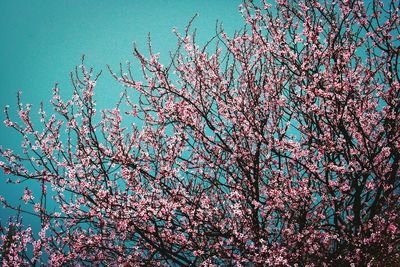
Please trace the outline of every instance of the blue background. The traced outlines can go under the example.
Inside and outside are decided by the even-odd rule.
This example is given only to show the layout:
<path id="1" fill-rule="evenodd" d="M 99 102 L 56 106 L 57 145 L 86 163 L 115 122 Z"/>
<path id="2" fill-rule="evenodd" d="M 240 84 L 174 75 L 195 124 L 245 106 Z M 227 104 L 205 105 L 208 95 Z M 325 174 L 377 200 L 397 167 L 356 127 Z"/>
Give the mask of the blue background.
<path id="1" fill-rule="evenodd" d="M 40 101 L 45 103 L 47 114 L 51 114 L 50 100 L 54 83 L 58 83 L 63 95 L 69 95 L 72 91 L 68 74 L 75 66 L 80 64 L 80 56 L 86 54 L 86 65 L 91 66 L 103 72 L 95 92 L 98 105 L 97 109 L 110 108 L 117 99 L 123 88 L 106 72 L 106 63 L 117 69 L 120 62 L 133 61 L 132 50 L 132 43 L 136 42 L 143 52 L 146 48 L 147 34 L 151 33 L 154 51 L 160 52 L 162 61 L 166 62 L 168 51 L 173 50 L 176 44 L 176 38 L 172 31 L 172 27 L 177 27 L 179 31 L 183 31 L 189 20 L 196 12 L 200 15 L 195 21 L 194 26 L 197 30 L 197 39 L 200 44 L 206 42 L 215 32 L 216 19 L 222 22 L 229 35 L 242 27 L 243 21 L 238 11 L 238 7 L 241 2 L 236 0 L 178 1 L 167 0 L 137 1 L 119 1 L 72 0 L 68 1 L 52 0 L 23 1 L 19 0 L 0 0 L 0 109 L 9 104 L 12 113 L 16 114 L 16 96 L 19 89 L 23 92 L 23 103 L 33 103 L 32 114 L 38 116 L 37 112 Z M 6 176 L 0 170 L 0 195 L 15 203 L 22 195 L 24 184 L 18 186 L 5 184 Z M 0 145 L 18 151 L 22 140 L 20 136 L 0 123 Z M 9 216 L 16 212 L 0 208 L 0 218 L 3 225 Z M 25 225 L 31 224 L 37 230 L 37 223 L 29 216 L 24 216 Z M 1 112 L 1 122 L 5 115 Z"/>

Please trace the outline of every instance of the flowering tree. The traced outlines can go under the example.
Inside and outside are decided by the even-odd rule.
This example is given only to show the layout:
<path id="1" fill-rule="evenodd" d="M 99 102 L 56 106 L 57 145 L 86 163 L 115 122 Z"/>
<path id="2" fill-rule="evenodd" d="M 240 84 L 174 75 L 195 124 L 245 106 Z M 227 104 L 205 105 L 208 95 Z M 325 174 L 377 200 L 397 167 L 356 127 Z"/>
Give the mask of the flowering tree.
<path id="1" fill-rule="evenodd" d="M 178 46 L 167 65 L 162 65 L 149 44 L 149 56 L 133 49 L 142 75 L 136 79 L 130 66 L 119 74 L 109 70 L 117 80 L 127 87 L 115 109 L 101 111 L 100 117 L 95 108 L 94 89 L 99 76 L 82 64 L 72 77 L 74 92 L 70 100 L 61 99 L 56 85 L 52 102 L 55 113 L 49 117 L 40 109 L 41 126 L 34 124 L 30 114 L 31 106 L 18 102 L 20 121 L 12 120 L 7 108 L 5 123 L 23 136 L 23 154 L 2 148 L 4 173 L 36 182 L 42 190 L 36 194 L 26 187 L 23 198 L 27 206 L 14 209 L 27 211 L 32 206 L 42 225 L 39 239 L 34 240 L 30 229 L 25 230 L 19 222 L 11 222 L 2 237 L 2 261 L 4 265 L 16 263 L 34 265 L 46 259 L 51 266 L 100 264 L 193 266 L 350 265 L 388 265 L 398 263 L 400 256 L 400 208 L 399 199 L 400 155 L 399 2 L 361 1 L 350 0 L 296 1 L 278 0 L 276 4 L 245 2 L 240 9 L 245 21 L 245 27 L 230 38 L 221 28 L 213 39 L 204 46 L 199 46 L 189 28 L 182 33 L 177 32 Z M 29 244 L 34 244 L 29 258 Z M 11 204 L 3 200 L 4 205 L 12 208 Z"/>

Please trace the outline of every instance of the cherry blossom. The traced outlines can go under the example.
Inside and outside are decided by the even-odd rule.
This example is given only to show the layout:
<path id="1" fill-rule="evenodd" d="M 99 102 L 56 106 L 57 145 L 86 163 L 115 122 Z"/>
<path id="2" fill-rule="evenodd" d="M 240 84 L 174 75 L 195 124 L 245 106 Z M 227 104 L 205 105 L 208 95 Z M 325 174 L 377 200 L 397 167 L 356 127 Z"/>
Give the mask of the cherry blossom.
<path id="1" fill-rule="evenodd" d="M 101 80 L 98 74 L 83 61 L 71 77 L 74 89 L 70 99 L 62 98 L 57 84 L 53 90 L 53 114 L 40 107 L 38 124 L 31 113 L 34 107 L 22 104 L 22 97 L 18 96 L 18 119 L 12 119 L 10 108 L 6 107 L 4 124 L 22 135 L 22 154 L 2 147 L 0 167 L 13 178 L 39 184 L 39 192 L 26 187 L 22 198 L 25 203 L 16 207 L 1 198 L 6 207 L 34 214 L 40 219 L 42 229 L 37 236 L 17 221 L 4 228 L 1 241 L 3 265 L 33 265 L 40 263 L 56 266 L 74 265 L 175 266 L 357 266 L 397 265 L 400 259 L 400 128 L 399 25 L 399 1 L 299 1 L 279 0 L 274 3 L 248 0 L 239 7 L 245 26 L 230 37 L 221 26 L 213 38 L 204 45 L 198 44 L 190 25 L 182 32 L 174 29 L 178 44 L 169 62 L 160 62 L 160 55 L 153 52 L 150 41 L 148 54 L 134 47 L 135 62 L 117 72 L 109 68 L 111 75 L 126 88 L 114 109 L 96 111 L 96 86 Z"/>

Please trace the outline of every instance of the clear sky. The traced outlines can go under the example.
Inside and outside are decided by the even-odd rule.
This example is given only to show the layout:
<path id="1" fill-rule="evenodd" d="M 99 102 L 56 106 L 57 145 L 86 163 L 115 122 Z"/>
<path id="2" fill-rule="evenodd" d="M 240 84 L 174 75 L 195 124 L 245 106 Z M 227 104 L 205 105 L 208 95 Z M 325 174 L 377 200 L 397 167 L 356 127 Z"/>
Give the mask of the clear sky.
<path id="1" fill-rule="evenodd" d="M 33 111 L 37 110 L 40 100 L 47 106 L 47 114 L 52 113 L 49 102 L 54 84 L 58 82 L 64 95 L 72 92 L 69 79 L 69 72 L 80 63 L 81 54 L 86 54 L 86 64 L 104 72 L 95 91 L 99 109 L 111 107 L 122 90 L 120 85 L 110 77 L 105 67 L 107 63 L 116 68 L 120 62 L 132 61 L 132 43 L 136 42 L 139 47 L 145 49 L 147 34 L 151 32 L 154 50 L 161 53 L 161 58 L 165 59 L 168 52 L 175 47 L 176 39 L 172 31 L 173 26 L 182 31 L 193 14 L 200 14 L 194 24 L 198 32 L 198 41 L 204 42 L 215 33 L 216 20 L 223 22 L 225 28 L 229 34 L 242 26 L 243 22 L 238 11 L 238 7 L 241 1 L 233 0 L 130 0 L 37 0 L 33 1 L 23 0 L 0 0 L 0 110 L 9 103 L 11 111 L 15 111 L 17 90 L 23 91 L 23 102 L 34 104 Z M 0 146 L 16 149 L 20 148 L 21 137 L 0 123 Z M 4 185 L 5 175 L 0 172 L 0 195 L 16 200 L 22 196 L 23 185 L 19 187 Z M 0 209 L 0 217 L 3 223 L 12 212 Z M 0 113 L 1 123 L 4 119 L 4 114 Z"/>

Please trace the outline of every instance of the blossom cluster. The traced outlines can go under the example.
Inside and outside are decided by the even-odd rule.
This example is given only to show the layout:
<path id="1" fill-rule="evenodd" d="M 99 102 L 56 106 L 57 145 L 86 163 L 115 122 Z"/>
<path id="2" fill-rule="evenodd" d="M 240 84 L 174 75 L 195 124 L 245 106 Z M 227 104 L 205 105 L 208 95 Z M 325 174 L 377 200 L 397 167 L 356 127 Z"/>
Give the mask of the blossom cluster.
<path id="1" fill-rule="evenodd" d="M 19 120 L 12 120 L 7 107 L 5 124 L 21 134 L 23 154 L 3 148 L 1 167 L 5 173 L 36 182 L 41 187 L 40 194 L 26 187 L 22 199 L 41 220 L 42 230 L 38 238 L 33 240 L 30 229 L 10 227 L 2 237 L 2 261 L 26 264 L 46 260 L 53 266 L 98 264 L 132 266 L 356 266 L 394 265 L 400 261 L 400 110 L 399 43 L 399 1 L 373 1 L 368 5 L 356 0 L 297 1 L 279 0 L 273 5 L 264 1 L 246 1 L 239 7 L 246 26 L 231 37 L 219 28 L 216 36 L 204 46 L 199 45 L 189 27 L 182 33 L 174 31 L 178 39 L 177 48 L 167 65 L 149 48 L 149 56 L 133 48 L 142 77 L 135 79 L 130 64 L 126 73 L 116 74 L 110 69 L 111 75 L 126 87 L 115 109 L 97 112 L 94 92 L 99 77 L 82 62 L 72 79 L 75 90 L 70 100 L 62 98 L 56 85 L 52 102 L 55 112 L 50 117 L 40 108 L 41 125 L 33 124 L 30 105 L 23 105 L 19 96 Z M 27 243 L 33 243 L 33 259 L 27 256 Z M 13 208 L 5 199 L 2 204 Z"/>

